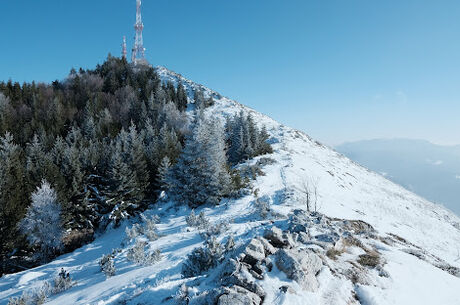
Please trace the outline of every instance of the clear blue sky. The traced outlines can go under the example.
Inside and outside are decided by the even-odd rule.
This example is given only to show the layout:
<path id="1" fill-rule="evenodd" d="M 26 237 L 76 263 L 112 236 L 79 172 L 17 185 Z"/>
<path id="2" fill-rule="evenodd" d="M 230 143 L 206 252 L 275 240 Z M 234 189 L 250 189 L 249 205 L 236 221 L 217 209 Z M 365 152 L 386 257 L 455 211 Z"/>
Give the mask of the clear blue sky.
<path id="1" fill-rule="evenodd" d="M 358 0 L 288 0 L 219 1 L 213 0 L 143 0 L 144 37 L 148 60 L 154 65 L 163 65 L 258 110 L 288 125 L 305 131 L 315 138 L 331 145 L 352 140 L 386 137 L 423 138 L 439 144 L 460 144 L 460 0 L 392 0 L 380 1 Z M 19 81 L 50 81 L 64 78 L 72 67 L 92 68 L 103 61 L 108 52 L 119 56 L 122 36 L 126 34 L 130 48 L 133 40 L 135 15 L 135 0 L 85 0 L 73 1 L 51 0 L 5 0 L 0 3 L 0 27 L 2 31 L 0 47 L 0 79 Z"/>

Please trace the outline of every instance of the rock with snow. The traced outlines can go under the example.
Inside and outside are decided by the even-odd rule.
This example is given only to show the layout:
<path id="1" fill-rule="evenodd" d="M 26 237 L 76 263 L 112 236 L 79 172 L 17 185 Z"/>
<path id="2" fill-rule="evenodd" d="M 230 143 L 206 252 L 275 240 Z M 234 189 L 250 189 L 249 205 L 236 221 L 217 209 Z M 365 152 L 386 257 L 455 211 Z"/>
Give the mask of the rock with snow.
<path id="1" fill-rule="evenodd" d="M 245 250 L 245 256 L 243 260 L 245 262 L 251 265 L 255 265 L 257 263 L 262 261 L 265 257 L 265 250 L 264 246 L 260 240 L 255 238 L 253 239 L 252 239 L 248 245 Z"/>
<path id="2" fill-rule="evenodd" d="M 309 250 L 292 250 L 280 249 L 276 255 L 276 264 L 278 268 L 286 274 L 288 278 L 293 280 L 300 284 L 304 289 L 313 292 L 317 291 L 319 284 L 316 278 L 316 275 L 322 267 L 322 260 L 318 255 Z"/>
<path id="3" fill-rule="evenodd" d="M 217 304 L 220 305 L 257 305 L 261 304 L 261 298 L 254 293 L 242 287 L 238 286 L 234 286 L 229 289 L 223 294 L 219 298 Z"/>
<path id="4" fill-rule="evenodd" d="M 262 298 L 265 294 L 263 289 L 260 285 L 256 283 L 254 276 L 250 272 L 252 268 L 250 265 L 243 262 L 240 262 L 234 259 L 229 259 L 224 262 L 219 277 L 221 285 L 228 287 L 236 286 L 240 286 L 256 294 Z"/>
<path id="5" fill-rule="evenodd" d="M 272 246 L 268 240 L 263 237 L 258 237 L 258 239 L 261 243 L 262 244 L 265 251 L 265 254 L 266 256 L 274 254 L 277 250 L 276 248 Z"/>
<path id="6" fill-rule="evenodd" d="M 282 232 L 282 230 L 275 226 L 265 231 L 264 236 L 274 247 L 279 248 L 292 248 L 295 244 L 295 243 L 292 237 L 289 233 Z"/>

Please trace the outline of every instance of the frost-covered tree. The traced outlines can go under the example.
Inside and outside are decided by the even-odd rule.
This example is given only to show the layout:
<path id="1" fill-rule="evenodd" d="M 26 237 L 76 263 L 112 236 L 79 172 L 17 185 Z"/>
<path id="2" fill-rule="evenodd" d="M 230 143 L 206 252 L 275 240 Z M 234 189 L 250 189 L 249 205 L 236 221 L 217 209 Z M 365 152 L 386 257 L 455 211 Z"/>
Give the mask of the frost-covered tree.
<path id="1" fill-rule="evenodd" d="M 169 158 L 171 162 L 175 162 L 181 152 L 182 147 L 176 133 L 174 129 L 168 128 L 168 124 L 164 123 L 160 130 L 159 134 L 159 138 L 160 144 L 158 148 L 160 149 L 159 153 L 160 161 L 166 156 Z"/>
<path id="2" fill-rule="evenodd" d="M 139 190 L 136 180 L 136 176 L 133 170 L 124 158 L 121 143 L 117 143 L 115 147 L 115 151 L 112 159 L 110 173 L 110 178 L 112 182 L 111 189 L 109 196 L 108 202 L 113 208 L 110 218 L 115 221 L 116 225 L 121 220 L 132 214 L 137 207 L 137 203 L 142 199 L 141 194 L 141 190 Z"/>
<path id="3" fill-rule="evenodd" d="M 227 195 L 229 191 L 230 177 L 227 169 L 223 128 L 216 120 L 206 119 L 199 117 L 192 130 L 186 139 L 184 148 L 177 162 L 171 169 L 168 174 L 167 182 L 169 186 L 169 195 L 178 202 L 184 203 L 194 207 L 207 203 L 212 204 L 217 204 L 223 196 Z"/>
<path id="4" fill-rule="evenodd" d="M 49 183 L 43 180 L 41 185 L 36 191 L 32 193 L 31 199 L 32 201 L 30 206 L 27 210 L 25 217 L 21 221 L 19 225 L 21 232 L 27 236 L 27 239 L 31 245 L 36 245 L 40 247 L 40 253 L 43 259 L 46 260 L 52 255 L 61 249 L 63 232 L 61 224 L 61 208 L 58 202 L 56 193 Z"/>
<path id="5" fill-rule="evenodd" d="M 245 160 L 259 155 L 272 152 L 271 146 L 267 141 L 269 136 L 265 127 L 261 129 L 257 127 L 251 114 L 245 115 L 242 110 L 239 114 L 230 119 L 227 119 L 226 128 L 226 137 L 228 146 L 228 150 L 227 154 L 229 162 L 232 164 L 236 164 L 243 160 Z"/>
<path id="6" fill-rule="evenodd" d="M 41 180 L 45 178 L 45 174 L 44 172 L 46 168 L 46 157 L 43 146 L 39 139 L 36 133 L 33 138 L 31 143 L 28 144 L 26 149 L 27 159 L 26 168 L 28 173 L 29 183 L 37 185 Z"/>
<path id="7" fill-rule="evenodd" d="M 158 172 L 158 180 L 161 189 L 166 190 L 168 187 L 168 183 L 167 176 L 169 171 L 171 167 L 171 163 L 169 157 L 167 156 L 165 156 L 162 160 L 159 167 Z"/>
<path id="8" fill-rule="evenodd" d="M 108 277 L 114 276 L 116 272 L 116 270 L 113 259 L 115 255 L 111 254 L 106 254 L 108 255 L 103 255 L 99 262 L 100 268 L 101 271 Z"/>
<path id="9" fill-rule="evenodd" d="M 194 93 L 194 103 L 197 108 L 205 108 L 205 98 L 203 92 L 200 90 L 196 90 Z"/>

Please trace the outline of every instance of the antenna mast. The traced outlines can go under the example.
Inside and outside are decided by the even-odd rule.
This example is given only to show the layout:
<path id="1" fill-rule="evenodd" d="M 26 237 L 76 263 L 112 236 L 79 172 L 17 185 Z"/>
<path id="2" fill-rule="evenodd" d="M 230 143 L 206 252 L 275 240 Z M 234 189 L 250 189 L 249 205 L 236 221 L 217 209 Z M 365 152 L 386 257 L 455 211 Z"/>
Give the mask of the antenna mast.
<path id="1" fill-rule="evenodd" d="M 126 36 L 123 36 L 122 51 L 122 59 L 123 57 L 126 61 L 127 57 L 127 51 Z"/>
<path id="2" fill-rule="evenodd" d="M 136 15 L 136 22 L 134 26 L 136 34 L 135 35 L 135 41 L 134 46 L 132 50 L 132 62 L 135 64 L 142 63 L 140 62 L 145 62 L 145 49 L 143 45 L 143 30 L 144 26 L 142 21 L 141 10 L 141 0 L 137 0 L 136 2 L 137 6 Z"/>

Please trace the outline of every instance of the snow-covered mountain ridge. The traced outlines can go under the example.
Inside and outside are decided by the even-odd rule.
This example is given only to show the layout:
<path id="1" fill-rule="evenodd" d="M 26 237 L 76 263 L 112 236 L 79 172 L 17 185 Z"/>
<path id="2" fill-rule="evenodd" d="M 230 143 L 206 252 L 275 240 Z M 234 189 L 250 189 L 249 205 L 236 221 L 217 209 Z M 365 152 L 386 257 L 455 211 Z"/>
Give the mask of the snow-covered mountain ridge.
<path id="1" fill-rule="evenodd" d="M 234 234 L 237 245 L 242 247 L 274 226 L 288 230 L 292 224 L 292 214 L 305 209 L 303 183 L 308 181 L 317 185 L 319 214 L 311 215 L 299 213 L 302 224 L 306 226 L 308 235 L 315 243 L 302 243 L 300 238 L 289 250 L 315 251 L 321 258 L 320 270 L 314 274 L 319 286 L 311 291 L 289 278 L 277 267 L 265 272 L 263 279 L 253 279 L 265 292 L 264 304 L 460 304 L 460 278 L 453 275 L 460 266 L 460 219 L 449 211 L 418 196 L 355 163 L 297 130 L 282 125 L 270 118 L 164 68 L 155 68 L 163 81 L 182 82 L 190 97 L 196 89 L 204 90 L 205 96 L 213 96 L 216 103 L 205 111 L 209 114 L 222 118 L 241 112 L 251 113 L 258 124 L 267 126 L 275 153 L 250 160 L 248 164 L 254 164 L 263 157 L 269 157 L 275 161 L 262 166 L 264 173 L 253 182 L 258 198 L 268 203 L 274 217 L 263 220 L 256 205 L 257 197 L 251 194 L 235 200 L 228 200 L 216 207 L 205 207 L 199 210 L 204 212 L 212 223 L 224 221 L 229 223 L 228 231 L 218 237 L 223 242 L 229 234 Z M 42 281 L 50 279 L 62 267 L 66 268 L 77 282 L 76 286 L 51 298 L 49 304 L 177 304 L 175 297 L 182 283 L 187 283 L 191 297 L 213 289 L 218 270 L 209 272 L 209 278 L 199 278 L 192 281 L 181 278 L 180 271 L 187 254 L 203 243 L 198 230 L 188 228 L 184 219 L 191 211 L 186 207 L 174 208 L 170 202 L 152 207 L 145 215 L 155 214 L 160 216 L 158 227 L 161 237 L 150 243 L 151 247 L 162 251 L 162 260 L 153 266 L 143 267 L 134 265 L 126 259 L 126 245 L 115 257 L 116 275 L 107 279 L 100 271 L 98 263 L 101 256 L 126 243 L 124 232 L 126 224 L 99 237 L 92 243 L 43 266 L 19 273 L 5 276 L 0 279 L 0 304 L 6 304 L 9 297 L 18 295 L 24 290 L 40 286 Z M 361 246 L 346 246 L 337 259 L 321 256 L 322 247 L 329 247 L 331 243 L 327 238 L 331 237 L 337 248 L 347 240 L 342 234 L 348 225 L 347 220 L 361 220 L 373 227 L 353 236 Z M 375 249 L 381 257 L 382 269 L 362 268 L 356 264 L 356 258 L 368 252 L 363 249 Z M 362 278 L 351 280 L 348 273 L 358 269 L 362 271 Z M 290 287 L 286 292 L 280 291 L 281 287 Z"/>

